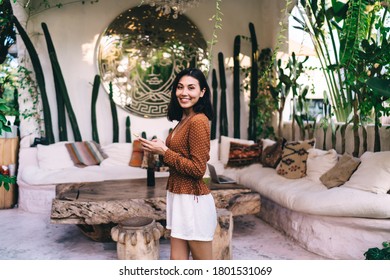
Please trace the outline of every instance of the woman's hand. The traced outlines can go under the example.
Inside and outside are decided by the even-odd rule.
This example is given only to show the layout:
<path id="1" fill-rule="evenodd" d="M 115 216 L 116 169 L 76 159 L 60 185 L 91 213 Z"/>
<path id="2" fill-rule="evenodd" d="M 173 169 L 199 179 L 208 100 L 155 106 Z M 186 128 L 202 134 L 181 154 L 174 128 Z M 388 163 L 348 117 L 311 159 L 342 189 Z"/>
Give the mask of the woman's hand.
<path id="1" fill-rule="evenodd" d="M 143 138 L 139 138 L 140 141 L 142 145 L 143 150 L 156 154 L 162 155 L 164 156 L 166 150 L 168 150 L 168 148 L 162 140 L 157 138 L 152 140 L 151 141 Z"/>

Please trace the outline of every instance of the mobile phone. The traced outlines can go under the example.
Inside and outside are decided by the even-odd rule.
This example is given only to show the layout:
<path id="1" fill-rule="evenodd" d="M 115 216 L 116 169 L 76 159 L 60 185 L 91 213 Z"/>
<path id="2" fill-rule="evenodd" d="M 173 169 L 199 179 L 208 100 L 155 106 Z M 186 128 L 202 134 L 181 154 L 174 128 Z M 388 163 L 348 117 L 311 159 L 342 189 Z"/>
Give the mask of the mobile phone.
<path id="1" fill-rule="evenodd" d="M 133 133 L 133 134 L 135 137 L 140 138 L 140 135 L 136 133 Z"/>

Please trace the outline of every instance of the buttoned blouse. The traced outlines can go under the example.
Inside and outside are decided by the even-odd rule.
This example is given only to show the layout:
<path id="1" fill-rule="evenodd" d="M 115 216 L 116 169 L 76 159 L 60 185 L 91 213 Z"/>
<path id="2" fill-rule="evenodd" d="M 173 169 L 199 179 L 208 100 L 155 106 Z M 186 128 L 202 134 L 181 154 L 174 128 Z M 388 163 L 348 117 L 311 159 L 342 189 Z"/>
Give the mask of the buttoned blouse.
<path id="1" fill-rule="evenodd" d="M 194 115 L 190 116 L 188 120 L 184 120 L 180 127 L 176 126 L 167 137 L 166 142 L 168 149 L 165 153 L 164 157 L 164 161 L 169 167 L 170 174 L 168 179 L 167 188 L 170 192 L 178 194 L 186 194 L 203 195 L 211 193 L 209 187 L 204 183 L 203 178 L 206 171 L 206 164 L 209 159 L 210 143 L 210 126 L 208 118 L 202 112 Z"/>

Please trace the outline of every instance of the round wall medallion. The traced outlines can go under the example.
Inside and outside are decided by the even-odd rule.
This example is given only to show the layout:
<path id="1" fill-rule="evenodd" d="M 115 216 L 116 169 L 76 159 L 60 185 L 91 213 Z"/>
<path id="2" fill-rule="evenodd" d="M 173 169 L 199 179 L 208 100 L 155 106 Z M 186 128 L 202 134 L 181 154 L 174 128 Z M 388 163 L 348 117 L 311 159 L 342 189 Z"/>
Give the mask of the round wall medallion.
<path id="1" fill-rule="evenodd" d="M 97 50 L 98 64 L 102 85 L 109 94 L 112 85 L 113 98 L 116 104 L 130 112 L 146 118 L 166 116 L 170 95 L 171 86 L 176 74 L 186 67 L 197 67 L 206 71 L 208 67 L 207 52 L 207 44 L 197 27 L 184 15 L 165 14 L 147 5 L 132 8 L 119 15 L 108 27 L 100 37 Z"/>

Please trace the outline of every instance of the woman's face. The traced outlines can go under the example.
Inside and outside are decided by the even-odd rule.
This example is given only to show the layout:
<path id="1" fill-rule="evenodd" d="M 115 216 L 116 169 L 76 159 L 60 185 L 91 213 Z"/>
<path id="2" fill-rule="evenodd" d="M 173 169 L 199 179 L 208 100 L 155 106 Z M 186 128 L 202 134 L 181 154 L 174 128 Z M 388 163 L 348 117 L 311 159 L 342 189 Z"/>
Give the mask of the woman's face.
<path id="1" fill-rule="evenodd" d="M 178 101 L 180 105 L 183 109 L 184 111 L 191 112 L 193 107 L 204 94 L 205 93 L 205 89 L 200 89 L 199 81 L 196 79 L 190 76 L 183 76 L 179 81 L 178 85 L 176 89 L 176 96 Z"/>

